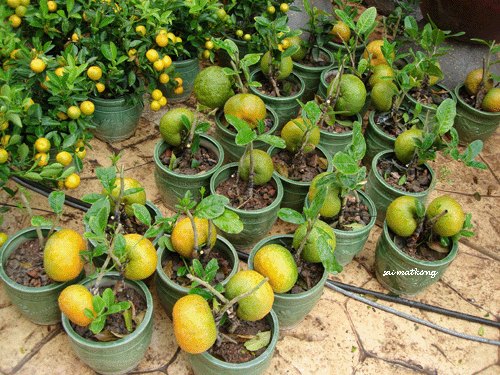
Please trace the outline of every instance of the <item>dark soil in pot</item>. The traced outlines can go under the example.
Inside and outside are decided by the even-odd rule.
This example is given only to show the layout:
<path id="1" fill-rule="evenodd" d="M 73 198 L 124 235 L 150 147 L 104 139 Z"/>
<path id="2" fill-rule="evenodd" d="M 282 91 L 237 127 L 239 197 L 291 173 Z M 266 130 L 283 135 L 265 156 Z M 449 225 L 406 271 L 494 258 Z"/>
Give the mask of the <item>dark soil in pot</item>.
<path id="1" fill-rule="evenodd" d="M 285 149 L 282 149 L 272 157 L 275 170 L 284 177 L 299 182 L 310 182 L 317 175 L 327 170 L 327 162 L 325 158 L 321 158 L 315 151 L 304 154 L 302 158 L 297 158 L 297 155 L 292 153 Z"/>
<path id="2" fill-rule="evenodd" d="M 357 203 L 356 202 L 355 196 L 351 194 L 347 198 L 345 207 L 335 217 L 329 218 L 321 217 L 320 219 L 324 221 L 328 224 L 333 228 L 344 231 L 353 231 L 355 228 L 348 226 L 355 223 L 365 226 L 369 224 L 371 220 L 371 216 L 369 212 L 369 207 L 361 201 Z M 339 222 L 339 217 L 342 216 L 342 223 Z"/>
<path id="3" fill-rule="evenodd" d="M 201 145 L 191 159 L 190 155 L 185 154 L 192 152 L 187 149 L 181 150 L 174 148 L 168 148 L 160 157 L 161 162 L 169 169 L 172 157 L 172 152 L 176 158 L 174 167 L 172 170 L 173 172 L 185 175 L 196 175 L 210 170 L 218 163 L 218 155 L 213 151 Z"/>
<path id="4" fill-rule="evenodd" d="M 297 83 L 285 80 L 277 81 L 277 86 L 279 90 L 281 97 L 287 97 L 295 95 L 299 93 L 301 89 L 301 85 Z M 256 87 L 256 89 L 263 94 L 272 97 L 276 97 L 276 94 L 271 82 L 267 79 L 261 79 L 259 82 L 263 85 L 260 87 Z"/>
<path id="5" fill-rule="evenodd" d="M 385 180 L 391 186 L 402 191 L 414 193 L 425 191 L 431 186 L 432 177 L 430 171 L 424 166 L 417 166 L 415 176 L 409 176 L 403 181 L 402 179 L 405 173 L 405 168 L 397 159 L 393 158 L 394 159 L 380 159 L 377 164 L 377 171 Z"/>
<path id="6" fill-rule="evenodd" d="M 409 91 L 409 94 L 416 100 L 423 104 L 431 106 L 439 106 L 440 103 L 446 99 L 450 98 L 453 99 L 453 97 L 449 91 L 436 86 L 432 86 L 424 89 L 418 88 L 414 88 Z"/>
<path id="7" fill-rule="evenodd" d="M 388 227 L 390 238 L 398 248 L 407 255 L 415 259 L 423 261 L 438 261 L 443 259 L 448 255 L 451 250 L 451 243 L 449 247 L 446 247 L 440 244 L 439 236 L 434 236 L 431 240 L 433 242 L 423 242 L 419 244 L 416 248 L 412 248 L 408 246 L 408 244 L 410 237 L 401 237 L 394 234 Z"/>
<path id="8" fill-rule="evenodd" d="M 138 220 L 135 216 L 131 217 L 127 216 L 124 208 L 121 208 L 119 212 L 120 215 L 119 220 L 123 227 L 123 234 L 129 234 L 136 233 L 142 235 L 148 230 L 148 226 Z M 114 234 L 114 230 L 115 224 L 119 221 L 113 216 L 114 212 L 112 212 L 108 219 L 108 225 L 106 231 L 109 235 Z"/>
<path id="9" fill-rule="evenodd" d="M 376 114 L 374 116 L 374 121 L 384 133 L 395 138 L 403 132 L 411 128 L 414 124 L 404 123 L 403 118 L 403 112 L 399 110 L 398 116 L 396 119 L 388 112 Z M 412 114 L 406 112 L 411 119 Z"/>
<path id="10" fill-rule="evenodd" d="M 458 94 L 459 94 L 461 99 L 467 104 L 473 108 L 475 108 L 476 95 L 470 95 L 465 88 L 465 86 L 463 86 L 459 89 Z M 481 110 L 481 108 L 478 109 Z"/>
<path id="11" fill-rule="evenodd" d="M 310 67 L 325 67 L 330 65 L 333 63 L 330 61 L 325 59 L 323 55 L 320 54 L 319 58 L 318 60 L 314 60 L 312 56 L 309 54 L 301 60 L 296 62 L 298 63 L 305 66 Z"/>
<path id="12" fill-rule="evenodd" d="M 216 189 L 216 193 L 225 196 L 230 199 L 230 203 L 231 207 L 244 210 L 256 210 L 264 208 L 272 204 L 278 195 L 276 188 L 272 183 L 268 183 L 253 187 L 253 194 L 250 198 L 247 196 L 248 188 L 248 182 L 242 180 L 237 178 L 236 173 L 233 173 L 230 178 L 220 184 Z"/>
<path id="13" fill-rule="evenodd" d="M 353 122 L 357 120 L 357 116 L 348 117 L 340 115 L 336 115 L 335 122 L 334 124 L 329 124 L 324 122 L 321 130 L 331 133 L 345 133 L 353 131 Z"/>

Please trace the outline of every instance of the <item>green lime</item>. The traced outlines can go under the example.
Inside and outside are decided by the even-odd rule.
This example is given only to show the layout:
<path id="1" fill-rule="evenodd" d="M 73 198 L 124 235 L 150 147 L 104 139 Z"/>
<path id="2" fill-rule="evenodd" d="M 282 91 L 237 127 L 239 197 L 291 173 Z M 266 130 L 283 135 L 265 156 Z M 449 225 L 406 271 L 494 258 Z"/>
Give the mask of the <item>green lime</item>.
<path id="1" fill-rule="evenodd" d="M 188 119 L 191 124 L 194 120 L 194 114 L 189 109 L 185 108 L 175 108 L 165 113 L 161 119 L 159 127 L 160 133 L 163 139 L 170 145 L 175 147 L 181 145 L 182 140 L 187 130 L 182 121 L 182 115 L 185 115 Z"/>
<path id="2" fill-rule="evenodd" d="M 200 104 L 213 109 L 223 106 L 229 98 L 233 96 L 234 92 L 232 88 L 232 79 L 225 73 L 223 67 L 212 65 L 199 72 L 195 79 L 193 89 L 193 94 Z"/>
<path id="3" fill-rule="evenodd" d="M 351 116 L 357 114 L 364 106 L 366 99 L 366 89 L 364 83 L 357 76 L 350 74 L 344 74 L 341 81 L 339 97 L 335 105 L 335 111 L 346 116 Z M 333 94 L 335 95 L 337 87 L 337 81 L 333 80 L 329 85 L 326 92 L 330 92 L 333 85 Z"/>

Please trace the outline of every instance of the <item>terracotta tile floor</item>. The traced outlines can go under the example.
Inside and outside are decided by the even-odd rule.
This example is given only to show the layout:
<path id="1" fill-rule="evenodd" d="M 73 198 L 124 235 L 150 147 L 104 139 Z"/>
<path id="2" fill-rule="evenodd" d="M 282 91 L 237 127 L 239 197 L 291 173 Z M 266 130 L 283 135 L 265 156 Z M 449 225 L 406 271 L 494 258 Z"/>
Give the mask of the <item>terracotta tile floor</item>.
<path id="1" fill-rule="evenodd" d="M 382 311 L 326 288 L 319 303 L 300 325 L 288 332 L 281 333 L 273 361 L 266 374 L 415 374 L 500 374 L 499 347 L 458 338 Z M 450 159 L 440 158 L 433 164 L 439 175 L 439 165 L 444 162 L 453 173 L 447 177 L 453 182 L 439 181 L 432 197 L 449 194 L 460 203 L 466 213 L 471 212 L 477 237 L 469 239 L 469 244 L 460 243 L 458 254 L 442 279 L 414 299 L 429 304 L 498 321 L 500 317 L 500 151 L 500 132 L 486 142 L 479 159 L 488 165 L 487 171 L 468 169 Z M 2 287 L 0 290 L 0 373 L 5 374 L 93 374 L 92 370 L 84 365 L 71 351 L 66 334 L 60 326 L 38 326 L 26 321 L 11 304 Z M 95 174 L 96 166 L 110 166 L 108 155 L 123 152 L 122 162 L 129 176 L 141 181 L 146 188 L 148 199 L 158 206 L 164 215 L 173 214 L 162 205 L 154 180 L 153 150 L 159 138 L 158 123 L 166 108 L 155 114 L 146 109 L 135 136 L 123 142 L 110 145 L 95 139 L 91 141 L 92 151 L 88 150 L 80 188 L 67 192 L 78 199 L 87 193 L 100 190 Z M 171 322 L 155 299 L 154 333 L 151 344 L 143 360 L 138 367 L 138 372 L 164 373 L 179 375 L 192 374 L 183 351 L 177 353 Z M 375 226 L 364 248 L 340 275 L 330 278 L 344 283 L 386 293 L 374 276 L 374 250 L 381 228 Z M 382 304 L 457 332 L 495 340 L 500 339 L 500 329 L 378 300 Z M 19 197 L 12 198 L 2 191 L 0 195 L 0 202 L 14 206 L 5 216 L 1 230 L 10 235 L 29 225 L 29 220 L 15 205 Z M 61 225 L 83 233 L 82 212 L 67 206 Z M 45 215 L 48 207 L 45 197 L 35 193 L 33 199 L 40 215 Z M 295 229 L 278 221 L 269 234 L 289 232 Z M 179 105 L 192 107 L 194 99 Z M 7 185 L 17 191 L 16 184 L 11 181 Z M 488 256 L 483 252 L 490 252 L 495 258 Z M 173 362 L 165 367 L 175 355 Z"/>

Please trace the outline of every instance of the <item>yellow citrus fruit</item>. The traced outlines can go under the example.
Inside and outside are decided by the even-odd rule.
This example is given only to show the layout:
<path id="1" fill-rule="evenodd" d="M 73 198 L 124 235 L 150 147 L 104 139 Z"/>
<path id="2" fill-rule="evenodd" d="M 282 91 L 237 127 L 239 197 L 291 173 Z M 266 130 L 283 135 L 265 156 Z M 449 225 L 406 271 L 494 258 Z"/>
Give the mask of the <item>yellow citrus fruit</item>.
<path id="1" fill-rule="evenodd" d="M 304 139 L 304 135 L 307 129 L 305 122 L 302 118 L 298 118 L 288 121 L 284 126 L 281 133 L 281 138 L 285 140 L 286 149 L 292 153 L 298 152 Z M 308 153 L 314 150 L 314 148 L 318 145 L 320 138 L 320 132 L 318 126 L 313 126 L 313 128 L 309 134 L 306 145 L 303 150 L 304 153 Z"/>
<path id="2" fill-rule="evenodd" d="M 162 73 L 161 75 L 160 73 L 159 79 L 160 83 L 165 84 L 169 82 L 170 78 L 168 74 L 166 73 Z"/>
<path id="3" fill-rule="evenodd" d="M 158 34 L 163 35 L 167 35 L 167 31 L 164 29 L 160 29 L 162 30 L 159 30 Z"/>
<path id="4" fill-rule="evenodd" d="M 189 122 L 192 124 L 194 120 L 194 116 L 193 112 L 186 108 L 179 107 L 171 110 L 165 113 L 160 121 L 159 129 L 162 137 L 169 145 L 176 147 L 180 145 L 187 129 L 183 126 L 182 118 L 183 115 L 187 117 Z"/>
<path id="5" fill-rule="evenodd" d="M 232 115 L 241 119 L 248 123 L 252 129 L 257 126 L 259 120 L 264 120 L 267 112 L 265 106 L 265 104 L 261 98 L 253 94 L 247 94 L 241 93 L 233 96 L 227 100 L 224 106 L 224 115 Z"/>
<path id="6" fill-rule="evenodd" d="M 142 34 L 144 37 L 146 34 L 146 27 L 142 25 L 138 25 L 140 26 L 137 26 L 135 30 L 138 34 Z"/>
<path id="7" fill-rule="evenodd" d="M 30 62 L 30 66 L 31 70 L 37 73 L 39 73 L 43 72 L 46 66 L 45 62 L 37 57 Z"/>
<path id="8" fill-rule="evenodd" d="M 0 149 L 0 164 L 5 164 L 3 163 L 7 162 L 9 154 L 8 153 L 4 148 Z"/>
<path id="9" fill-rule="evenodd" d="M 336 245 L 336 237 L 332 228 L 325 222 L 321 220 L 317 220 L 314 225 L 306 241 L 306 244 L 301 253 L 301 258 L 308 262 L 315 263 L 321 262 L 320 254 L 317 249 L 317 241 L 318 237 L 326 233 L 327 237 L 327 243 L 331 248 L 333 253 Z M 295 249 L 298 249 L 306 234 L 307 230 L 307 223 L 304 223 L 295 230 L 292 244 Z"/>
<path id="10" fill-rule="evenodd" d="M 176 37 L 175 42 L 176 43 L 182 43 L 182 38 L 180 37 Z"/>
<path id="11" fill-rule="evenodd" d="M 446 209 L 447 213 L 436 221 L 431 230 L 436 234 L 445 237 L 450 237 L 456 235 L 462 229 L 465 218 L 463 211 L 459 203 L 453 198 L 446 196 L 440 196 L 442 197 L 435 198 L 429 205 L 426 212 L 426 217 L 428 220 L 433 218 L 440 214 Z"/>
<path id="12" fill-rule="evenodd" d="M 486 95 L 483 100 L 481 107 L 484 111 L 495 113 L 500 112 L 500 88 L 495 87 L 490 90 Z"/>
<path id="13" fill-rule="evenodd" d="M 290 40 L 288 39 L 284 39 L 282 42 L 282 48 L 284 49 L 288 49 L 291 45 Z"/>
<path id="14" fill-rule="evenodd" d="M 234 92 L 232 88 L 232 83 L 230 78 L 224 71 L 222 67 L 213 65 L 200 71 L 194 80 L 193 93 L 199 103 L 212 109 L 222 107 L 230 97 L 234 96 Z"/>
<path id="15" fill-rule="evenodd" d="M 270 155 L 263 151 L 258 149 L 254 149 L 253 152 L 254 166 L 254 170 L 253 183 L 258 186 L 266 183 L 271 180 L 274 170 L 273 163 L 272 159 Z M 241 179 L 245 181 L 249 181 L 250 169 L 250 160 L 249 153 L 246 153 L 243 158 L 238 167 Z"/>
<path id="16" fill-rule="evenodd" d="M 96 88 L 98 92 L 103 92 L 105 89 L 105 85 L 102 83 L 96 83 Z"/>
<path id="17" fill-rule="evenodd" d="M 64 74 L 64 68 L 62 67 L 60 67 L 55 70 L 56 75 L 60 76 L 61 78 Z"/>
<path id="18" fill-rule="evenodd" d="M 279 72 L 276 78 L 278 80 L 283 80 L 288 77 L 291 73 L 293 69 L 293 61 L 291 57 L 286 57 L 281 59 L 281 60 L 278 64 L 278 70 Z M 265 75 L 269 75 L 269 58 L 270 54 L 269 51 L 262 56 L 260 66 L 262 71 Z"/>
<path id="19" fill-rule="evenodd" d="M 280 9 L 283 13 L 287 13 L 288 12 L 290 8 L 288 4 L 286 3 L 281 3 L 280 5 Z"/>
<path id="20" fill-rule="evenodd" d="M 183 79 L 181 77 L 177 77 L 173 79 L 175 80 L 173 81 L 175 81 L 177 86 L 182 86 L 183 82 Z"/>
<path id="21" fill-rule="evenodd" d="M 157 255 L 155 247 L 150 240 L 136 233 L 123 235 L 126 241 L 125 256 L 123 261 L 127 260 L 124 277 L 131 280 L 142 280 L 152 275 L 156 268 L 157 260 Z"/>
<path id="22" fill-rule="evenodd" d="M 164 107 L 167 103 L 167 98 L 164 96 L 162 96 L 158 101 L 161 106 Z"/>
<path id="23" fill-rule="evenodd" d="M 26 6 L 30 5 L 30 0 L 21 0 L 20 3 L 21 5 Z"/>
<path id="24" fill-rule="evenodd" d="M 46 84 L 42 83 L 41 82 L 41 87 L 45 89 L 48 89 L 48 86 Z M 45 81 L 50 81 L 49 77 L 47 75 L 45 78 Z"/>
<path id="25" fill-rule="evenodd" d="M 387 209 L 386 216 L 386 221 L 389 228 L 398 236 L 407 237 L 413 234 L 418 224 L 417 219 L 416 202 L 416 198 L 411 196 L 400 196 L 391 202 Z"/>
<path id="26" fill-rule="evenodd" d="M 149 49 L 146 53 L 146 58 L 152 63 L 153 63 L 159 59 L 159 57 L 158 52 L 154 49 Z"/>
<path id="27" fill-rule="evenodd" d="M 184 218 L 175 225 L 171 235 L 171 242 L 175 251 L 186 258 L 192 258 L 194 245 L 194 234 L 192 224 L 189 218 Z M 210 249 L 214 246 L 217 238 L 216 227 L 211 222 L 211 235 L 210 242 L 208 238 L 209 232 L 209 221 L 206 219 L 200 219 L 195 217 L 194 220 L 198 236 L 198 248 L 205 244 L 209 241 L 209 245 Z"/>
<path id="28" fill-rule="evenodd" d="M 37 165 L 40 167 L 46 166 L 48 163 L 49 159 L 49 155 L 45 153 L 36 153 L 34 157 L 34 160 L 37 161 Z"/>
<path id="29" fill-rule="evenodd" d="M 164 69 L 164 65 L 163 60 L 159 59 L 155 61 L 154 60 L 153 66 L 156 71 L 162 71 Z"/>
<path id="30" fill-rule="evenodd" d="M 166 69 L 170 68 L 170 65 L 172 65 L 172 59 L 169 55 L 165 55 L 165 57 L 164 55 L 162 59 L 163 61 L 163 65 L 165 68 Z"/>
<path id="31" fill-rule="evenodd" d="M 174 43 L 176 42 L 176 36 L 171 32 L 169 32 L 166 34 L 169 39 Z"/>
<path id="32" fill-rule="evenodd" d="M 72 119 L 78 119 L 81 115 L 81 111 L 79 107 L 72 105 L 74 106 L 70 106 L 67 111 L 67 115 Z"/>
<path id="33" fill-rule="evenodd" d="M 329 218 L 336 216 L 340 212 L 341 206 L 341 200 L 339 194 L 341 189 L 337 187 L 335 188 L 329 185 L 328 184 L 326 197 L 322 207 L 320 210 L 320 214 L 322 217 Z M 317 186 L 318 182 L 326 175 L 330 174 L 330 172 L 323 172 L 314 177 L 310 185 L 308 193 L 309 202 L 313 202 L 312 201 L 320 189 Z"/>
<path id="34" fill-rule="evenodd" d="M 80 103 L 80 111 L 85 115 L 90 115 L 94 113 L 95 109 L 95 104 L 88 100 L 86 100 Z"/>
<path id="35" fill-rule="evenodd" d="M 371 92 L 371 96 L 372 102 L 376 110 L 381 112 L 385 112 L 389 111 L 392 107 L 393 103 L 393 97 L 397 95 L 398 91 L 397 87 L 394 83 L 387 80 L 388 81 L 380 81 L 374 85 Z"/>
<path id="36" fill-rule="evenodd" d="M 68 166 L 72 161 L 72 156 L 69 152 L 65 151 L 60 151 L 56 156 L 56 162 L 59 163 L 64 166 Z"/>
<path id="37" fill-rule="evenodd" d="M 352 116 L 358 113 L 364 105 L 366 100 L 366 87 L 360 78 L 352 74 L 344 74 L 341 79 L 339 97 L 335 105 L 335 110 L 346 116 Z M 333 89 L 332 93 L 336 93 L 338 82 L 334 80 L 328 85 L 327 92 Z"/>
<path id="38" fill-rule="evenodd" d="M 332 34 L 332 41 L 336 43 L 340 43 L 347 42 L 351 37 L 351 31 L 349 27 L 344 22 L 340 21 L 338 21 L 333 27 L 331 31 L 328 33 Z"/>
<path id="39" fill-rule="evenodd" d="M 71 189 L 76 189 L 80 184 L 80 178 L 78 174 L 74 173 L 70 175 L 65 179 L 64 184 L 65 187 Z"/>
<path id="40" fill-rule="evenodd" d="M 274 300 L 274 293 L 270 284 L 267 280 L 261 287 L 248 296 L 240 300 L 236 311 L 239 318 L 248 321 L 255 321 L 264 318 L 271 310 Z M 250 270 L 246 270 L 244 271 L 240 271 L 233 275 L 226 285 L 225 296 L 230 300 L 238 296 L 251 290 L 259 284 L 265 277 L 256 271 Z"/>
<path id="41" fill-rule="evenodd" d="M 35 141 L 34 145 L 35 149 L 39 152 L 47 153 L 50 149 L 51 145 L 50 141 L 46 138 L 39 138 Z"/>
<path id="42" fill-rule="evenodd" d="M 134 214 L 132 206 L 133 203 L 137 203 L 142 205 L 146 205 L 146 194 L 145 190 L 144 190 L 131 194 L 125 194 L 122 197 L 121 202 L 124 206 L 127 216 L 132 217 Z M 132 178 L 128 177 L 123 177 L 124 187 L 124 193 L 129 189 L 139 188 L 143 187 L 138 181 Z M 121 181 L 118 177 L 115 181 L 114 186 L 115 186 L 111 193 L 112 196 L 116 199 L 118 198 L 120 191 Z M 107 193 L 103 190 L 102 195 Z"/>
<path id="43" fill-rule="evenodd" d="M 158 34 L 156 37 L 156 44 L 160 47 L 164 47 L 168 45 L 169 39 L 165 34 Z"/>
<path id="44" fill-rule="evenodd" d="M 4 232 L 0 232 L 0 247 L 4 245 L 3 244 L 7 241 L 8 237 Z"/>
<path id="45" fill-rule="evenodd" d="M 298 35 L 293 37 L 288 38 L 288 40 L 290 44 L 290 46 L 294 45 L 298 45 L 299 46 L 299 50 L 297 51 L 291 56 L 293 61 L 299 61 L 303 59 L 306 56 L 307 52 L 307 48 L 303 43 L 301 38 Z"/>
<path id="46" fill-rule="evenodd" d="M 95 81 L 99 80 L 102 76 L 102 71 L 100 67 L 96 66 L 90 66 L 87 71 L 87 75 L 91 80 Z"/>
<path id="47" fill-rule="evenodd" d="M 2 131 L 7 130 L 9 125 L 8 121 L 3 122 L 5 123 L 0 124 L 0 131 Z"/>
<path id="48" fill-rule="evenodd" d="M 381 47 L 384 43 L 384 41 L 382 40 L 374 40 L 367 44 L 365 51 L 364 49 L 363 57 L 370 62 L 371 65 L 376 66 L 380 64 L 387 64 L 387 62 L 381 51 Z M 391 57 L 394 58 L 394 52 Z M 369 57 L 370 53 L 371 55 L 371 60 Z"/>
<path id="49" fill-rule="evenodd" d="M 67 114 L 61 111 L 60 111 L 56 114 L 59 119 L 63 121 L 68 119 L 68 118 Z"/>
<path id="50" fill-rule="evenodd" d="M 7 0 L 7 6 L 8 4 L 11 8 L 15 8 L 20 5 L 21 5 L 21 4 L 20 0 Z"/>
<path id="51" fill-rule="evenodd" d="M 178 85 L 173 91 L 175 95 L 181 95 L 184 91 L 184 89 L 182 85 Z"/>
<path id="52" fill-rule="evenodd" d="M 388 81 L 392 83 L 394 75 L 395 74 L 392 68 L 387 64 L 380 64 L 376 66 L 375 66 L 372 71 L 368 82 L 370 86 L 370 87 L 374 87 L 376 83 L 383 81 L 386 82 Z"/>
<path id="53" fill-rule="evenodd" d="M 480 69 L 476 69 L 472 71 L 468 74 L 464 83 L 464 85 L 469 95 L 473 95 L 477 94 L 478 87 L 483 77 L 483 70 L 482 68 Z M 493 86 L 493 79 L 489 78 L 486 82 L 485 88 L 487 93 Z"/>
<path id="54" fill-rule="evenodd" d="M 161 105 L 158 100 L 153 100 L 150 104 L 150 106 L 151 110 L 155 111 L 159 111 L 161 107 Z"/>
<path id="55" fill-rule="evenodd" d="M 214 44 L 213 42 L 209 40 L 210 41 L 206 41 L 205 44 L 205 48 L 209 50 L 213 49 L 214 48 Z"/>
<path id="56" fill-rule="evenodd" d="M 2 146 L 6 147 L 8 146 L 10 141 L 11 135 L 5 134 L 7 135 L 5 135 L 0 138 L 0 142 L 2 145 Z"/>
<path id="57" fill-rule="evenodd" d="M 208 302 L 202 296 L 195 294 L 189 294 L 180 298 L 174 305 L 172 312 L 172 321 L 174 329 L 174 334 L 177 342 L 182 350 L 192 354 L 196 354 L 204 352 L 210 348 L 215 343 L 217 336 L 217 332 L 215 322 Z"/>
<path id="58" fill-rule="evenodd" d="M 415 128 L 410 128 L 399 135 L 396 139 L 394 148 L 397 159 L 404 164 L 408 164 L 412 159 L 415 152 L 416 146 L 414 138 L 421 138 L 422 130 Z"/>
<path id="59" fill-rule="evenodd" d="M 256 253 L 253 260 L 253 269 L 264 276 L 269 278 L 269 282 L 272 288 L 275 293 L 286 293 L 294 286 L 298 278 L 298 270 L 294 259 L 290 252 L 283 246 L 278 244 L 269 244 L 259 249 Z"/>
<path id="60" fill-rule="evenodd" d="M 75 149 L 78 150 L 84 147 L 85 147 L 85 142 L 81 139 L 79 139 L 75 144 Z"/>
<path id="61" fill-rule="evenodd" d="M 20 17 L 24 17 L 27 11 L 27 8 L 25 6 L 21 5 L 20 5 L 15 8 L 15 14 L 19 16 Z"/>
<path id="62" fill-rule="evenodd" d="M 162 96 L 163 98 L 163 94 L 161 90 L 157 89 L 155 89 L 151 94 L 151 95 L 154 100 L 159 100 Z"/>
<path id="63" fill-rule="evenodd" d="M 77 42 L 79 39 L 80 38 L 78 34 L 77 33 L 73 33 L 71 37 L 72 41 Z"/>
<path id="64" fill-rule="evenodd" d="M 137 50 L 135 49 L 131 49 L 128 51 L 129 59 L 132 61 L 135 57 L 137 53 Z"/>
<path id="65" fill-rule="evenodd" d="M 57 3 L 55 1 L 51 0 L 50 0 L 48 1 L 47 2 L 48 10 L 51 12 L 55 12 L 57 9 Z"/>
<path id="66" fill-rule="evenodd" d="M 90 291 L 85 286 L 78 284 L 74 284 L 65 288 L 58 297 L 58 304 L 60 309 L 70 321 L 79 326 L 85 327 L 91 324 L 93 320 L 89 318 L 85 315 L 85 308 L 88 308 L 96 314 L 94 310 L 92 301 L 93 297 Z"/>
<path id="67" fill-rule="evenodd" d="M 82 159 L 86 156 L 86 151 L 84 148 L 83 150 L 75 151 L 75 155 L 81 160 Z"/>
<path id="68" fill-rule="evenodd" d="M 73 230 L 69 229 L 62 229 L 55 232 L 48 238 L 44 247 L 44 267 L 48 276 L 55 281 L 62 282 L 73 280 L 79 275 L 83 268 L 84 262 L 79 253 L 86 249 L 84 240 L 80 234 Z"/>
<path id="69" fill-rule="evenodd" d="M 22 20 L 21 19 L 17 14 L 13 14 L 7 19 L 11 22 L 11 26 L 15 28 L 19 27 L 21 23 Z"/>

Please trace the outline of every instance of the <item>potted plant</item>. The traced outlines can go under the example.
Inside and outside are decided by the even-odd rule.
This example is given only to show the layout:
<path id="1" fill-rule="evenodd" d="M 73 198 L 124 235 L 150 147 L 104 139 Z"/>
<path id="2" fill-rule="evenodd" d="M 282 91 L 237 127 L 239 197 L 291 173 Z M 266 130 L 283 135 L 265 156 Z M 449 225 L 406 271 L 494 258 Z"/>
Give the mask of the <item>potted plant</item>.
<path id="1" fill-rule="evenodd" d="M 48 203 L 57 216 L 54 222 L 45 218 L 34 215 L 29 202 L 30 197 L 27 191 L 20 187 L 23 205 L 18 206 L 31 217 L 31 227 L 23 229 L 8 238 L 1 248 L 0 257 L 0 277 L 11 302 L 25 318 L 36 324 L 45 325 L 52 325 L 61 321 L 61 314 L 57 301 L 58 297 L 62 290 L 84 278 L 85 273 L 83 269 L 84 263 L 80 258 L 80 252 L 85 250 L 85 243 L 82 237 L 75 231 L 68 229 L 63 229 L 57 226 L 64 209 L 65 194 L 60 191 L 53 191 L 48 198 Z"/>
<path id="2" fill-rule="evenodd" d="M 458 250 L 458 240 L 462 235 L 469 237 L 475 234 L 469 230 L 472 226 L 470 214 L 464 215 L 461 206 L 451 197 L 441 196 L 434 199 L 427 208 L 415 197 L 403 196 L 395 199 L 389 206 L 383 228 L 375 250 L 375 270 L 378 281 L 387 289 L 399 295 L 413 296 L 421 292 L 441 278 L 445 271 L 456 255 Z"/>
<path id="3" fill-rule="evenodd" d="M 500 89 L 493 87 L 494 82 L 499 82 L 500 78 L 496 74 L 491 73 L 490 69 L 493 65 L 498 64 L 500 60 L 493 58 L 500 50 L 500 45 L 495 45 L 495 41 L 489 42 L 478 39 L 474 39 L 475 42 L 486 44 L 489 48 L 487 56 L 483 60 L 483 67 L 470 72 L 466 78 L 463 84 L 458 85 L 455 89 L 455 94 L 457 98 L 457 114 L 454 127 L 457 131 L 461 142 L 468 143 L 477 139 L 484 141 L 494 134 L 500 123 L 499 110 L 496 104 Z"/>

